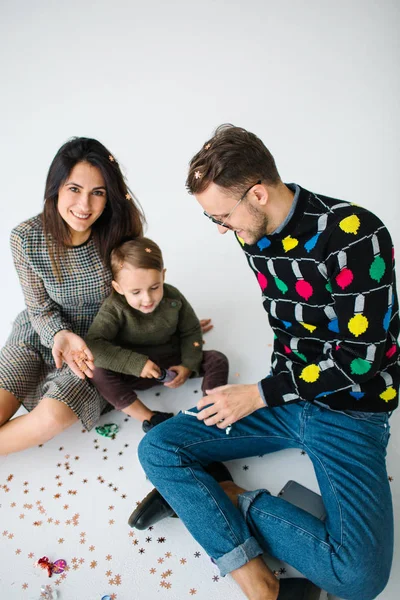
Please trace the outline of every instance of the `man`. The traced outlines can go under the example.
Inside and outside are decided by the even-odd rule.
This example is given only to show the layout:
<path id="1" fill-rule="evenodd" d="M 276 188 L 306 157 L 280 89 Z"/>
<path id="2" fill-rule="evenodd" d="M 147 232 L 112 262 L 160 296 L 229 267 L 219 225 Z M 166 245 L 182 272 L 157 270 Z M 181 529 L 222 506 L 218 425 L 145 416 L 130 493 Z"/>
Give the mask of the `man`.
<path id="1" fill-rule="evenodd" d="M 231 574 L 250 600 L 319 598 L 318 587 L 348 600 L 372 600 L 383 590 L 389 578 L 393 549 L 393 513 L 385 461 L 389 432 L 388 416 L 397 407 L 400 365 L 397 341 L 399 326 L 392 243 L 388 231 L 375 215 L 360 207 L 281 182 L 273 157 L 258 137 L 239 127 L 221 126 L 191 161 L 186 185 L 221 233 L 233 231 L 261 287 L 263 303 L 275 334 L 271 373 L 253 385 L 229 385 L 212 390 L 197 403 L 197 418 L 182 413 L 148 433 L 139 446 L 139 458 L 150 480 L 156 487 L 131 516 L 130 525 L 143 528 L 174 511 L 219 567 L 222 575 Z M 213 467 L 210 463 L 263 454 L 293 447 L 305 449 L 313 463 L 327 514 L 325 523 L 265 490 L 246 491 L 233 484 L 226 470 Z M 259 556 L 265 551 L 297 568 L 307 579 L 277 580 Z M 224 430 L 232 425 L 229 436 Z"/>

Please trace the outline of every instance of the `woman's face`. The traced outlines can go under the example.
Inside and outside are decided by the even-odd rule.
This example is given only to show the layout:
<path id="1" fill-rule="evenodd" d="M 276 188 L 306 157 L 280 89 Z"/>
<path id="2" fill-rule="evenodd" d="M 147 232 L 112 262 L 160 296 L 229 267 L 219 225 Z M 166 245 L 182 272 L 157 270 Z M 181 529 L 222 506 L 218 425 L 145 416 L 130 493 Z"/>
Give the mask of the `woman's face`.
<path id="1" fill-rule="evenodd" d="M 73 245 L 78 245 L 85 242 L 89 237 L 93 223 L 99 218 L 103 211 L 107 200 L 105 183 L 100 170 L 86 162 L 80 162 L 75 165 L 64 184 L 60 188 L 58 194 L 58 210 L 61 216 L 68 226 L 70 230 Z"/>

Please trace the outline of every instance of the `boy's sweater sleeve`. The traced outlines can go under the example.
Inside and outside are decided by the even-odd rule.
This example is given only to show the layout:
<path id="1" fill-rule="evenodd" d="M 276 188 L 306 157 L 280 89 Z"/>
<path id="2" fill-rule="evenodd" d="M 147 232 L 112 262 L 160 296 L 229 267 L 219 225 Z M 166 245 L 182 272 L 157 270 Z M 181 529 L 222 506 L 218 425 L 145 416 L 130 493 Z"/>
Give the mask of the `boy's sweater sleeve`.
<path id="1" fill-rule="evenodd" d="M 101 307 L 90 328 L 86 337 L 86 342 L 94 356 L 95 367 L 111 370 L 117 372 L 139 377 L 149 357 L 133 351 L 115 344 L 114 341 L 122 325 L 121 320 L 121 311 L 112 304 L 106 300 Z"/>
<path id="2" fill-rule="evenodd" d="M 328 243 L 325 263 L 332 292 L 331 318 L 337 329 L 337 341 L 333 343 L 327 342 L 320 356 L 311 363 L 287 362 L 288 372 L 273 374 L 260 381 L 259 387 L 267 406 L 281 405 L 286 401 L 311 400 L 321 398 L 340 390 L 349 389 L 353 386 L 365 382 L 374 377 L 381 368 L 390 321 L 393 296 L 394 273 L 392 241 L 387 230 L 377 218 L 370 214 L 360 216 L 368 221 L 368 228 L 364 226 L 362 234 L 346 243 L 343 239 L 343 233 L 337 226 L 331 235 Z M 323 331 L 319 332 L 317 327 L 315 335 L 323 339 Z"/>
<path id="3" fill-rule="evenodd" d="M 181 356 L 181 360 L 182 364 L 193 372 L 197 376 L 199 375 L 200 367 L 203 355 L 202 350 L 202 335 L 200 323 L 192 307 L 182 294 L 179 295 L 182 302 L 182 306 L 179 313 L 178 332 L 180 338 Z"/>

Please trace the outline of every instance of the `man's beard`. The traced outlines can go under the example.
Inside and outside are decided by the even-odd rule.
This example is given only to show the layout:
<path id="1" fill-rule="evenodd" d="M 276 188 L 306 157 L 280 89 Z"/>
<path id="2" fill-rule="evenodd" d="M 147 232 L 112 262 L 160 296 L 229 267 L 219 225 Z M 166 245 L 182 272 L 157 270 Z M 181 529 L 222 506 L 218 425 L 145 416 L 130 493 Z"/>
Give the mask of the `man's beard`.
<path id="1" fill-rule="evenodd" d="M 247 208 L 248 212 L 254 217 L 254 221 L 250 229 L 244 229 L 246 235 L 249 239 L 245 242 L 250 245 L 254 244 L 267 234 L 267 230 L 269 222 L 268 218 L 262 210 L 248 203 Z"/>

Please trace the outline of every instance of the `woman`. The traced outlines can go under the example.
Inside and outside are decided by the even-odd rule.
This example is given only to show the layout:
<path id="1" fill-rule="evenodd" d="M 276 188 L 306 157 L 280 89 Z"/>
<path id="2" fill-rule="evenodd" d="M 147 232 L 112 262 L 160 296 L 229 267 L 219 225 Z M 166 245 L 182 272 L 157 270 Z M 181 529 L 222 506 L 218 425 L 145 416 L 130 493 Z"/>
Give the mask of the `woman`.
<path id="1" fill-rule="evenodd" d="M 102 412 L 110 407 L 89 381 L 94 368 L 93 357 L 83 340 L 98 309 L 111 290 L 111 275 L 109 269 L 109 253 L 123 238 L 140 236 L 143 232 L 144 215 L 134 201 L 115 158 L 99 141 L 86 138 L 74 138 L 61 147 L 51 164 L 47 178 L 43 213 L 23 222 L 11 232 L 11 245 L 14 262 L 25 297 L 26 308 L 16 319 L 10 336 L 0 353 L 0 455 L 22 450 L 45 442 L 80 419 L 88 431 L 93 427 Z M 26 415 L 10 420 L 22 404 L 29 411 Z M 212 327 L 204 320 L 203 331 Z"/>

